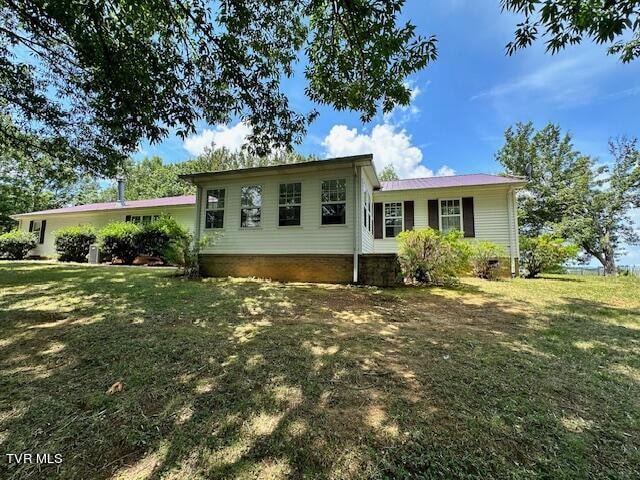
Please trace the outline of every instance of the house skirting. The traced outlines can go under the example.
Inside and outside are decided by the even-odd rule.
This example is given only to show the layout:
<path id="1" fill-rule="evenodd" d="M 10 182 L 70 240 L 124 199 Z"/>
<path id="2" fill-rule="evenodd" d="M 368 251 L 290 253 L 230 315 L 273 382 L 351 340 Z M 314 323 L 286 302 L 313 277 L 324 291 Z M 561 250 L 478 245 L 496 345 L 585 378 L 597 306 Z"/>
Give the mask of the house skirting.
<path id="1" fill-rule="evenodd" d="M 330 283 L 350 283 L 353 279 L 353 255 L 327 254 L 263 254 L 259 255 L 249 254 L 202 254 L 199 256 L 201 273 L 206 276 L 219 277 L 253 277 L 269 279 L 280 281 Z"/>
<path id="2" fill-rule="evenodd" d="M 326 283 L 353 283 L 353 256 L 336 254 L 202 254 L 199 256 L 201 273 L 206 276 L 217 277 L 252 277 L 269 279 L 277 281 Z M 403 280 L 396 254 L 360 254 L 358 258 L 358 284 L 371 285 L 385 287 L 403 284 Z M 499 276 L 505 278 L 511 277 L 510 260 L 506 258 L 500 261 Z M 518 259 L 515 259 L 516 275 L 518 270 Z"/>

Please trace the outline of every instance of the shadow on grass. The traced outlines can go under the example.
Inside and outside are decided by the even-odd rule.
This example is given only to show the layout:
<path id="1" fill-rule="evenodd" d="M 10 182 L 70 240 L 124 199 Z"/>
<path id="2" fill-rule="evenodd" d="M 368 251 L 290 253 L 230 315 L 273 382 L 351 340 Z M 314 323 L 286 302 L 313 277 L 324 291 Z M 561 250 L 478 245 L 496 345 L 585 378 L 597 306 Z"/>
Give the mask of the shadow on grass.
<path id="1" fill-rule="evenodd" d="M 543 311 L 503 295 L 488 294 L 475 283 L 456 288 L 387 290 L 230 280 L 181 281 L 168 272 L 146 269 L 0 264 L 0 439 L 4 452 L 61 452 L 65 459 L 56 474 L 63 478 L 222 478 L 245 477 L 281 478 L 462 477 L 594 476 L 632 473 L 638 456 L 638 312 L 577 298 L 557 298 Z M 10 467 L 5 463 L 0 465 L 1 477 L 38 476 L 37 465 Z M 108 396 L 107 389 L 120 380 L 124 391 Z"/>

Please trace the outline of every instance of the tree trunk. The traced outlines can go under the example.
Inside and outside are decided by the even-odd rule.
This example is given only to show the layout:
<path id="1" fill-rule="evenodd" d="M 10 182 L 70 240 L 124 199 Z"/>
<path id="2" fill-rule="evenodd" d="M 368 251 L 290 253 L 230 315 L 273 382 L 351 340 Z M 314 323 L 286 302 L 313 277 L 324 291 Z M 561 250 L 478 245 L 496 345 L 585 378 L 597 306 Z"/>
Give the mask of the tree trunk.
<path id="1" fill-rule="evenodd" d="M 611 254 L 605 253 L 603 265 L 604 267 L 604 271 L 605 275 L 609 276 L 613 276 L 617 275 L 617 268 L 614 256 Z"/>

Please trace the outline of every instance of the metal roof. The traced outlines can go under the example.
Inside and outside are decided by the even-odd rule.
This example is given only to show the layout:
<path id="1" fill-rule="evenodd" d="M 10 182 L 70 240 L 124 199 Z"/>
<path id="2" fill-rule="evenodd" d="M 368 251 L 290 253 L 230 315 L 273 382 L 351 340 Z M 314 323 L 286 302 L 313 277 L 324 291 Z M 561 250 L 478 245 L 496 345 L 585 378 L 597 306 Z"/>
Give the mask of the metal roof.
<path id="1" fill-rule="evenodd" d="M 440 176 L 424 178 L 406 179 L 390 181 L 381 181 L 381 186 L 380 191 L 392 191 L 401 190 L 424 189 L 459 187 L 489 185 L 515 184 L 524 185 L 526 182 L 522 177 L 493 175 L 481 173 L 479 174 L 455 175 L 451 176 Z"/>
<path id="2" fill-rule="evenodd" d="M 12 216 L 18 218 L 24 216 L 55 214 L 80 213 L 85 212 L 123 210 L 141 208 L 191 205 L 195 205 L 195 195 L 187 195 L 185 196 L 179 196 L 140 200 L 125 201 L 124 204 L 117 202 L 109 202 L 88 204 L 40 211 L 26 213 Z"/>

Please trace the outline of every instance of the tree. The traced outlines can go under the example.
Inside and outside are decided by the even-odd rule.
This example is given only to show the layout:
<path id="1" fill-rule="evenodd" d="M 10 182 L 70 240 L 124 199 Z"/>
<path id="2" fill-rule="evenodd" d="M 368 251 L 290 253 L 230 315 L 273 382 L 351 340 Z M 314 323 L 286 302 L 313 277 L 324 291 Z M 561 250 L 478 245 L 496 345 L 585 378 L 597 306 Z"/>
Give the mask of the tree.
<path id="1" fill-rule="evenodd" d="M 640 242 L 640 237 L 635 231 L 629 214 L 631 209 L 640 207 L 640 156 L 636 139 L 620 138 L 609 142 L 609 149 L 612 159 L 611 164 L 598 167 L 591 166 L 579 180 L 572 183 L 572 196 L 567 203 L 567 209 L 563 218 L 557 229 L 559 234 L 570 238 L 582 248 L 587 255 L 595 258 L 603 265 L 605 274 L 613 275 L 617 274 L 616 259 L 625 244 L 636 245 Z"/>
<path id="2" fill-rule="evenodd" d="M 546 37 L 547 52 L 555 53 L 569 45 L 581 43 L 583 39 L 588 38 L 599 44 L 609 44 L 609 54 L 619 54 L 622 62 L 630 62 L 640 56 L 640 0 L 545 0 L 501 0 L 502 9 L 523 15 L 523 21 L 517 25 L 514 40 L 507 45 L 507 51 L 510 56 L 517 50 L 530 45 L 541 37 Z"/>
<path id="3" fill-rule="evenodd" d="M 77 195 L 84 191 L 84 187 L 95 182 L 83 176 L 75 169 L 70 167 L 53 152 L 49 154 L 40 149 L 33 149 L 26 152 L 0 142 L 0 232 L 10 230 L 16 224 L 8 215 L 60 207 L 73 203 Z M 0 116 L 0 125 L 9 128 L 14 128 L 6 116 Z M 22 136 L 32 143 L 37 143 L 38 139 L 33 137 Z"/>
<path id="4" fill-rule="evenodd" d="M 562 135 L 558 125 L 549 125 L 538 131 L 530 123 L 517 125 L 505 132 L 505 144 L 495 156 L 510 174 L 529 176 L 529 182 L 526 189 L 519 194 L 520 231 L 529 238 L 544 234 L 554 234 L 570 240 L 582 249 L 585 261 L 593 256 L 603 265 L 606 274 L 616 274 L 616 257 L 620 254 L 624 244 L 636 244 L 639 240 L 629 216 L 630 209 L 640 207 L 640 157 L 637 140 L 624 138 L 610 142 L 611 162 L 602 166 L 593 158 L 582 154 L 574 149 L 569 134 Z"/>
<path id="5" fill-rule="evenodd" d="M 518 200 L 518 214 L 522 233 L 528 236 L 534 236 L 550 232 L 550 226 L 563 216 L 566 206 L 561 195 L 565 191 L 570 179 L 571 171 L 581 155 L 573 149 L 571 136 L 563 133 L 558 125 L 548 124 L 537 132 L 532 122 L 527 123 L 517 123 L 515 127 L 509 127 L 505 132 L 505 143 L 497 153 L 496 158 L 505 168 L 508 173 L 525 176 L 530 180 L 527 189 L 520 192 Z"/>
<path id="6" fill-rule="evenodd" d="M 207 0 L 167 0 L 163 2 L 144 2 L 129 0 L 84 1 L 5 0 L 0 3 L 0 112 L 11 116 L 17 128 L 0 128 L 0 142 L 24 151 L 36 148 L 48 153 L 55 146 L 66 165 L 81 166 L 93 172 L 111 176 L 143 138 L 156 143 L 172 132 L 183 137 L 194 132 L 198 121 L 224 125 L 237 116 L 253 128 L 249 141 L 255 153 L 263 155 L 274 149 L 289 148 L 302 137 L 317 112 L 297 113 L 281 90 L 281 82 L 292 75 L 301 52 L 307 56 L 305 95 L 318 104 L 359 111 L 364 122 L 374 117 L 380 104 L 385 113 L 410 102 L 410 91 L 405 79 L 437 58 L 435 37 L 422 38 L 411 23 L 399 23 L 404 0 L 304 0 L 211 2 Z M 38 142 L 26 141 L 33 135 Z"/>
<path id="7" fill-rule="evenodd" d="M 206 148 L 201 155 L 194 159 L 179 163 L 165 164 L 160 157 L 146 157 L 138 162 L 129 159 L 120 174 L 126 183 L 125 190 L 125 199 L 134 200 L 194 194 L 195 187 L 179 178 L 179 174 L 227 170 L 253 167 L 295 163 L 314 160 L 315 156 L 307 156 L 293 152 L 282 150 L 263 157 L 255 155 L 243 150 L 237 152 L 233 152 L 225 148 L 216 149 L 212 147 Z M 111 185 L 100 192 L 97 196 L 103 201 L 114 201 L 118 195 L 115 185 Z"/>
<path id="8" fill-rule="evenodd" d="M 399 177 L 393 165 L 391 164 L 387 164 L 382 170 L 378 176 L 380 181 L 388 181 L 399 180 Z"/>
<path id="9" fill-rule="evenodd" d="M 314 155 L 303 155 L 292 151 L 284 150 L 278 150 L 264 156 L 255 155 L 243 150 L 233 152 L 225 148 L 217 148 L 213 145 L 204 149 L 204 152 L 196 158 L 182 163 L 178 165 L 180 173 L 192 173 L 216 171 L 268 166 L 297 163 L 309 161 L 318 160 Z"/>

